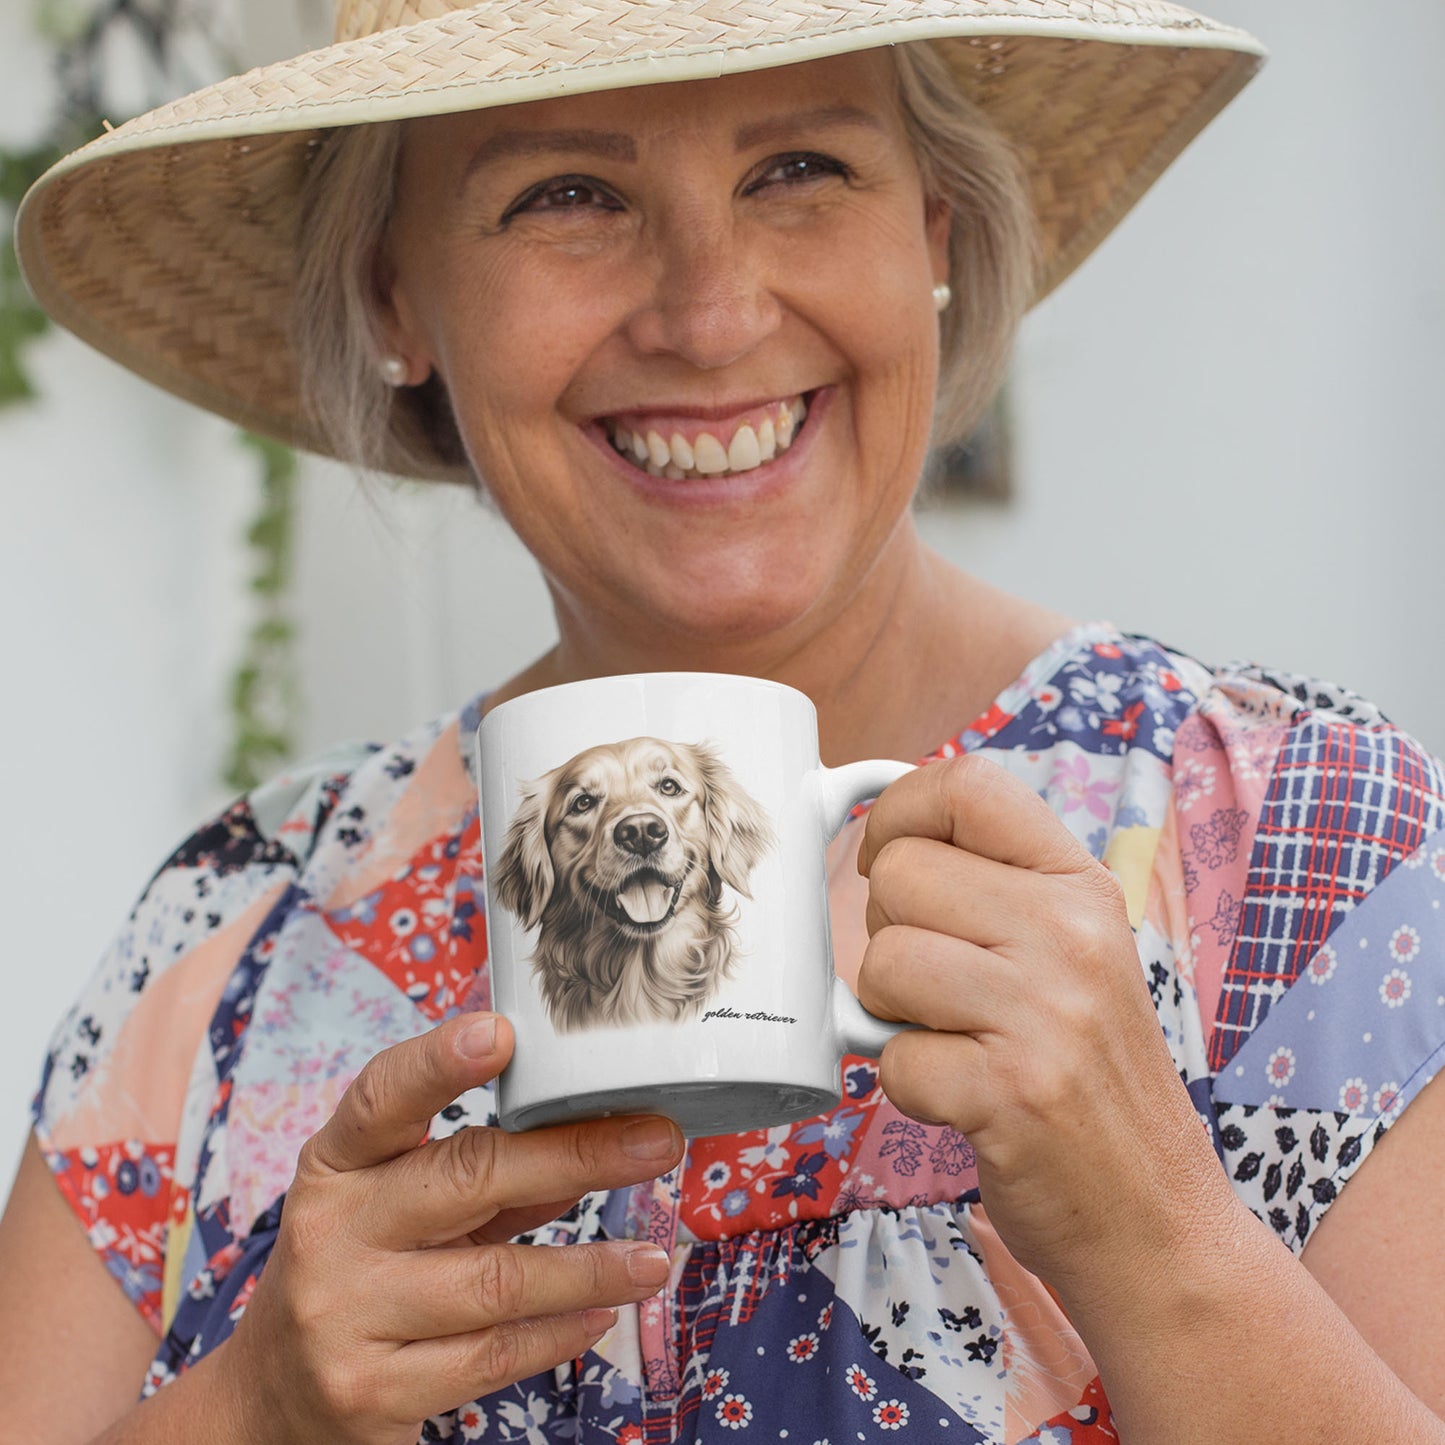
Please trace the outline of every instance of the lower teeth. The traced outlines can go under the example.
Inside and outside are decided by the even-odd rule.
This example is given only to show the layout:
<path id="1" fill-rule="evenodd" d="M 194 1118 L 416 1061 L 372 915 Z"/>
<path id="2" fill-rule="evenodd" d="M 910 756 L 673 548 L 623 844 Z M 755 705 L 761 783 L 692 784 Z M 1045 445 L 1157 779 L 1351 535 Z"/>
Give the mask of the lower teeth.
<path id="1" fill-rule="evenodd" d="M 676 481 L 686 480 L 691 481 L 701 480 L 706 476 L 730 475 L 732 472 L 704 474 L 694 469 L 682 469 L 670 464 L 665 468 L 659 468 L 654 464 L 649 463 L 644 468 L 650 476 Z"/>

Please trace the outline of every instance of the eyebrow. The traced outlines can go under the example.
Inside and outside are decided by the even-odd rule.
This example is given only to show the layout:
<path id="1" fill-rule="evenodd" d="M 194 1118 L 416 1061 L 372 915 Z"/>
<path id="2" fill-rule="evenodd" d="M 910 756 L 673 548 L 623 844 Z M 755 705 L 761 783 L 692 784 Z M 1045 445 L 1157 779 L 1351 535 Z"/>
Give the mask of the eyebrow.
<path id="1" fill-rule="evenodd" d="M 636 163 L 637 151 L 635 140 L 625 133 L 578 129 L 552 130 L 509 130 L 499 131 L 479 144 L 467 164 L 466 177 L 497 160 L 570 152 L 581 152 L 620 162 Z M 853 105 L 841 104 L 787 113 L 746 124 L 735 131 L 734 146 L 739 153 L 804 130 L 855 124 L 882 131 L 883 125 L 878 116 Z"/>
<path id="2" fill-rule="evenodd" d="M 734 135 L 735 148 L 740 151 L 760 146 L 796 133 L 801 130 L 830 128 L 846 125 L 862 126 L 879 131 L 884 129 L 882 120 L 873 113 L 850 104 L 837 105 L 801 110 L 759 120 L 740 127 Z"/>
<path id="3" fill-rule="evenodd" d="M 478 146 L 468 162 L 466 175 L 470 176 L 481 167 L 501 159 L 580 151 L 618 161 L 635 162 L 637 157 L 635 141 L 624 133 L 574 129 L 570 130 L 503 130 L 489 137 Z"/>

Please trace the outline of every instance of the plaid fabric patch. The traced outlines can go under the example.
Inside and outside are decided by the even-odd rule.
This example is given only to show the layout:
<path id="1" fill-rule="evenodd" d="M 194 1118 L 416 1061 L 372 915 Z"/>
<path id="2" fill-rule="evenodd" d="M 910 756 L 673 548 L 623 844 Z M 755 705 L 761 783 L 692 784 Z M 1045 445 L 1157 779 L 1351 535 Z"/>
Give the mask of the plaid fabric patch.
<path id="1" fill-rule="evenodd" d="M 1405 735 L 1388 726 L 1366 728 L 1328 717 L 1304 716 L 1281 746 L 1261 815 L 1234 944 L 1222 985 L 1210 1050 L 1211 1066 L 1217 1075 L 1296 978 L 1339 921 L 1445 820 L 1445 776 L 1439 764 Z"/>
<path id="2" fill-rule="evenodd" d="M 808 1270 L 812 1258 L 838 1242 L 839 1219 L 806 1220 L 786 1228 L 694 1244 L 677 1289 L 675 1357 L 686 1363 L 681 1392 L 670 1399 L 644 1401 L 641 1445 L 667 1445 L 696 1438 L 699 1408 L 719 1396 L 728 1385 L 728 1371 L 715 1369 L 708 1363 L 718 1331 L 747 1323 L 768 1293 Z"/>

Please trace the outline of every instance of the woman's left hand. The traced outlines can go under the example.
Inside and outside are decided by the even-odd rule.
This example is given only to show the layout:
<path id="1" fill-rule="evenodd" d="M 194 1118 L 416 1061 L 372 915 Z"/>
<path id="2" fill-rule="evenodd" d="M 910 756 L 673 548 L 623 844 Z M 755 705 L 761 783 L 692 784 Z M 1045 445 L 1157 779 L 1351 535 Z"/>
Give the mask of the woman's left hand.
<path id="1" fill-rule="evenodd" d="M 1235 1213 L 1235 1200 L 1169 1052 L 1146 986 L 1119 884 L 1029 787 L 986 758 L 963 757 L 922 767 L 888 787 L 870 811 L 858 865 L 869 881 L 868 941 L 859 978 L 859 999 L 873 1012 L 923 1025 L 891 1039 L 881 1057 L 881 1087 L 899 1109 L 925 1122 L 948 1124 L 967 1136 L 977 1156 L 980 1192 L 990 1220 L 1015 1257 L 1069 1300 L 1096 1305 L 1118 1290 L 1148 1289 L 1205 1217 L 1217 1226 Z"/>

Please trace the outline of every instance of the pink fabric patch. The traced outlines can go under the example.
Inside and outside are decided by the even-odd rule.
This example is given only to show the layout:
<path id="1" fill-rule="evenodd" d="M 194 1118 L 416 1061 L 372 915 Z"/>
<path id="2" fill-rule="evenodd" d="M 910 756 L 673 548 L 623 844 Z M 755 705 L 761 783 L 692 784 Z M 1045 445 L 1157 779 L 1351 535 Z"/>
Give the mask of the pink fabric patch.
<path id="1" fill-rule="evenodd" d="M 1235 710 L 1227 700 L 1215 696 L 1178 728 L 1173 768 L 1174 816 L 1171 820 L 1182 866 L 1195 985 L 1208 1043 L 1223 977 L 1233 948 L 1249 870 L 1252 845 L 1272 771 L 1286 728 L 1272 721 L 1261 722 Z"/>
<path id="2" fill-rule="evenodd" d="M 125 1021 L 111 1051 L 89 1074 L 72 1107 L 55 1122 L 50 1145 L 59 1150 L 120 1139 L 140 1138 L 175 1145 L 200 1041 L 204 1040 L 223 991 L 241 953 L 285 888 L 281 883 L 258 897 L 248 908 L 177 961 L 150 984 Z"/>

